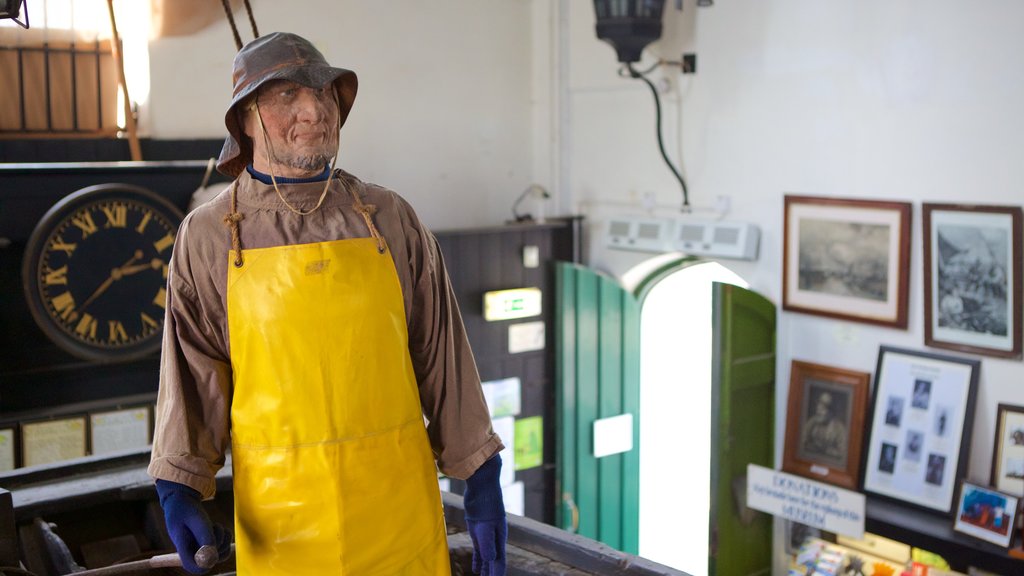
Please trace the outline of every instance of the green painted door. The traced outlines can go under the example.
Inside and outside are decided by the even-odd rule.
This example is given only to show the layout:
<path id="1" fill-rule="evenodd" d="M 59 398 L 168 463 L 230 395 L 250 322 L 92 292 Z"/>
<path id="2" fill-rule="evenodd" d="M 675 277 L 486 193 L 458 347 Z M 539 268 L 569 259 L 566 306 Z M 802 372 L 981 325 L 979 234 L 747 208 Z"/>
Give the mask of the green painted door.
<path id="1" fill-rule="evenodd" d="M 774 467 L 775 361 L 775 306 L 758 294 L 733 285 L 713 283 L 713 354 L 711 504 L 710 527 L 711 532 L 710 573 L 716 576 L 745 576 L 770 573 L 772 560 L 772 521 L 770 516 L 745 509 L 745 475 L 748 462 L 770 468 Z"/>
<path id="2" fill-rule="evenodd" d="M 600 541 L 619 550 L 635 554 L 638 550 L 639 453 L 638 440 L 639 414 L 639 307 L 636 299 L 613 279 L 576 264 L 558 263 L 556 273 L 556 355 L 558 366 L 556 389 L 557 439 L 556 458 L 557 462 L 556 481 L 562 502 L 557 508 L 557 522 L 560 527 Z M 631 413 L 633 420 L 633 450 L 598 458 L 594 457 L 593 426 L 596 420 Z"/>
<path id="3" fill-rule="evenodd" d="M 558 526 L 635 554 L 639 546 L 639 361 L 640 313 L 638 300 L 614 280 L 577 264 L 559 263 L 556 273 L 556 354 L 559 372 L 556 387 L 557 424 L 556 483 L 562 500 L 557 515 Z M 745 496 L 745 473 L 748 462 L 773 467 L 775 347 L 775 307 L 757 293 L 729 284 L 713 283 L 711 485 L 709 573 L 715 576 L 745 576 L 770 573 L 772 522 L 768 516 L 743 509 L 738 500 Z M 625 413 L 633 414 L 633 451 L 597 459 L 593 452 L 593 421 Z M 687 263 L 676 262 L 675 269 Z"/>

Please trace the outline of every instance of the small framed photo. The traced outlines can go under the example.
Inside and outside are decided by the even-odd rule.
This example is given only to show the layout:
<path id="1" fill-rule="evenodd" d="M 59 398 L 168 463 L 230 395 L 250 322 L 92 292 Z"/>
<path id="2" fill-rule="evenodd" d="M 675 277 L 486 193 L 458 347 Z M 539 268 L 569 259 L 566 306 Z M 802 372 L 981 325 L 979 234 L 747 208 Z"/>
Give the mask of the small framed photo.
<path id="1" fill-rule="evenodd" d="M 862 200 L 786 195 L 784 222 L 783 309 L 898 328 L 907 328 L 910 248 L 912 204 L 902 202 Z"/>
<path id="2" fill-rule="evenodd" d="M 1024 496 L 1024 406 L 1017 406 L 1000 403 L 997 409 L 996 429 L 993 453 L 993 457 L 990 484 L 998 490 L 1020 496 Z"/>
<path id="3" fill-rule="evenodd" d="M 1008 550 L 1012 542 L 1019 506 L 1019 498 L 1003 492 L 964 481 L 961 485 L 959 502 L 954 524 L 954 530 L 995 544 Z"/>
<path id="4" fill-rule="evenodd" d="M 916 507 L 953 515 L 956 486 L 965 475 L 981 361 L 882 346 L 879 352 L 863 467 L 863 491 L 872 495 L 908 503 Z"/>
<path id="5" fill-rule="evenodd" d="M 791 367 L 783 470 L 856 490 L 860 475 L 862 436 L 870 378 L 870 374 L 793 360 Z"/>
<path id="6" fill-rule="evenodd" d="M 1021 275 L 1022 211 L 1020 207 L 1006 206 L 972 206 L 924 203 L 923 210 L 925 308 L 925 345 L 999 357 L 1019 359 L 1022 355 L 1022 280 Z"/>

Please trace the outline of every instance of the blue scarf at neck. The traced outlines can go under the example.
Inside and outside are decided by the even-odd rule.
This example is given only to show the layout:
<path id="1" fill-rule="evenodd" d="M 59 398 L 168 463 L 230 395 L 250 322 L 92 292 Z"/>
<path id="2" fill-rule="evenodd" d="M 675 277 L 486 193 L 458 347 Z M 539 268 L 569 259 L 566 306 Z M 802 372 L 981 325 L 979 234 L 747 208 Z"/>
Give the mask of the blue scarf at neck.
<path id="1" fill-rule="evenodd" d="M 325 166 L 323 172 L 315 176 L 307 178 L 294 178 L 275 176 L 277 183 L 282 184 L 307 183 L 327 180 L 330 175 L 330 166 Z M 253 165 L 249 164 L 246 168 L 251 177 L 267 185 L 272 185 L 273 181 L 270 175 L 261 172 L 254 169 Z"/>

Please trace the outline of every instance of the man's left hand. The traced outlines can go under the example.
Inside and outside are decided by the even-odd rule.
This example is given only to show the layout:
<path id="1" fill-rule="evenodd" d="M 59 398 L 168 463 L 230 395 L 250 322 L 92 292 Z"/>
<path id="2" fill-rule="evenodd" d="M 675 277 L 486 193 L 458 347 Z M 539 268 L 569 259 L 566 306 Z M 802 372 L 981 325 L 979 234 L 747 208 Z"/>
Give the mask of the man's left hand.
<path id="1" fill-rule="evenodd" d="M 467 527 L 473 543 L 473 553 L 472 568 L 474 573 L 483 576 L 506 576 L 506 553 L 507 526 L 500 482 L 501 458 L 496 455 L 481 466 L 466 482 L 466 489 L 464 493 L 464 504 Z"/>

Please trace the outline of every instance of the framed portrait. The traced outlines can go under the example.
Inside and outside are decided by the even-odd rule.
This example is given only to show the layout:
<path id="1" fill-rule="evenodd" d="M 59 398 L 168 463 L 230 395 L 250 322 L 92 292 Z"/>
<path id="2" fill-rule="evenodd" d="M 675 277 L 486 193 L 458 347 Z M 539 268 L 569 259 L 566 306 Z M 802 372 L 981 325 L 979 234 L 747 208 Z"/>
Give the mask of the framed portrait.
<path id="1" fill-rule="evenodd" d="M 870 374 L 794 360 L 791 365 L 783 470 L 856 490 L 860 475 L 862 436 L 870 378 Z"/>
<path id="2" fill-rule="evenodd" d="M 971 206 L 924 203 L 923 208 L 925 310 L 925 345 L 999 357 L 1020 359 L 1022 355 L 1022 286 L 1021 273 L 1022 211 L 1020 207 L 1002 206 Z"/>
<path id="3" fill-rule="evenodd" d="M 1024 407 L 1005 404 L 998 404 L 997 413 L 995 440 L 993 446 L 993 457 L 990 483 L 995 489 L 1024 498 Z"/>
<path id="4" fill-rule="evenodd" d="M 904 502 L 917 507 L 952 515 L 954 510 L 955 491 L 966 470 L 980 367 L 981 361 L 882 346 L 879 351 L 865 453 L 862 465 L 864 493 Z"/>
<path id="5" fill-rule="evenodd" d="M 995 544 L 1005 549 L 1009 549 L 1012 540 L 1019 508 L 1019 497 L 965 481 L 961 485 L 960 494 L 954 524 L 954 530 Z"/>
<path id="6" fill-rule="evenodd" d="M 783 309 L 793 311 L 900 328 L 907 328 L 909 270 L 912 204 L 903 202 L 861 200 L 786 195 L 784 222 Z"/>

